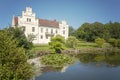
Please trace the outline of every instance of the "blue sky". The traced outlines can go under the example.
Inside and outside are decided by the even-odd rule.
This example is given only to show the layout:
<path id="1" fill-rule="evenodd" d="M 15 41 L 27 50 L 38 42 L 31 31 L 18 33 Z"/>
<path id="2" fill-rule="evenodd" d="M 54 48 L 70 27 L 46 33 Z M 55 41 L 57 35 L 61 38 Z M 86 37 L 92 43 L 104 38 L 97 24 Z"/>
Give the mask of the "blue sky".
<path id="1" fill-rule="evenodd" d="M 33 12 L 35 12 L 38 18 L 53 20 L 56 19 L 58 21 L 65 20 L 67 21 L 69 25 L 74 26 L 72 27 L 77 28 L 82 24 L 86 22 L 92 23 L 96 21 L 103 22 L 101 23 L 106 23 L 110 21 L 111 20 L 113 22 L 120 22 L 120 0 L 0 0 L 0 28 L 4 28 L 10 25 L 11 25 L 12 21 L 12 16 L 14 15 L 16 16 L 21 15 L 22 12 L 20 11 L 25 10 L 26 6 L 29 6 L 33 8 Z"/>

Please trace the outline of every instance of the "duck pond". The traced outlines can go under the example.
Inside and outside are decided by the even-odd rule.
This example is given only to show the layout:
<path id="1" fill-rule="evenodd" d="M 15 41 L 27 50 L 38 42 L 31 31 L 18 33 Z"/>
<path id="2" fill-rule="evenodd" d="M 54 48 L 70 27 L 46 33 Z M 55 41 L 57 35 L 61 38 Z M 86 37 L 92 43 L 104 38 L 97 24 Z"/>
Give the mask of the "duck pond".
<path id="1" fill-rule="evenodd" d="M 74 63 L 66 66 L 60 67 L 42 67 L 40 73 L 39 73 L 33 78 L 36 80 L 120 80 L 120 53 L 110 53 L 108 54 L 80 54 L 76 56 L 75 55 L 76 61 Z"/>

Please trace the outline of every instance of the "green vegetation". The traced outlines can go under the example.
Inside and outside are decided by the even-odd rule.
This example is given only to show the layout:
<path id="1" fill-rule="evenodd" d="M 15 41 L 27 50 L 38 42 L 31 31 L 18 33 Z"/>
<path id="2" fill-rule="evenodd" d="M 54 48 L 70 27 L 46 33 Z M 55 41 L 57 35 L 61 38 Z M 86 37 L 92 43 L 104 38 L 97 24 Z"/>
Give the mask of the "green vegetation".
<path id="1" fill-rule="evenodd" d="M 1 30 L 0 33 L 0 80 L 27 80 L 31 78 L 33 74 L 32 68 L 30 64 L 27 63 L 27 57 L 25 53 L 25 49 L 22 47 L 18 47 L 19 41 L 13 38 L 15 37 L 13 35 L 9 35 L 11 34 L 7 31 Z"/>
<path id="2" fill-rule="evenodd" d="M 117 47 L 120 48 L 120 39 L 109 39 L 109 41 L 108 41 L 113 47 Z"/>
<path id="3" fill-rule="evenodd" d="M 71 48 L 76 48 L 79 40 L 75 39 L 77 38 L 73 36 L 69 36 L 67 40 L 66 41 L 66 45 Z"/>
<path id="4" fill-rule="evenodd" d="M 102 46 L 105 42 L 105 40 L 101 38 L 96 38 L 95 41 L 96 44 L 98 44 L 98 46 L 102 47 Z"/>
<path id="5" fill-rule="evenodd" d="M 62 54 L 47 54 L 49 55 L 45 55 L 41 57 L 41 62 L 46 65 L 51 66 L 58 66 L 58 67 L 67 65 L 73 63 L 74 59 L 73 61 L 73 58 L 68 55 Z"/>
<path id="6" fill-rule="evenodd" d="M 61 50 L 65 49 L 64 48 L 65 41 L 64 37 L 60 36 L 61 35 L 56 35 L 56 36 L 51 38 L 51 42 L 49 44 L 51 50 L 52 48 L 53 53 L 61 53 Z"/>
<path id="7" fill-rule="evenodd" d="M 120 39 L 120 23 L 116 22 L 112 23 L 113 22 L 106 23 L 108 24 L 103 24 L 99 22 L 94 22 L 96 23 L 85 23 L 83 24 L 76 30 L 75 35 L 78 39 L 82 39 L 88 41 L 92 41 L 93 42 L 96 38 L 100 37 L 99 38 L 105 39 L 103 40 L 107 41 L 111 38 Z"/>
<path id="8" fill-rule="evenodd" d="M 75 29 L 71 26 L 69 26 L 69 36 L 75 36 Z"/>
<path id="9" fill-rule="evenodd" d="M 17 25 L 15 28 L 11 27 L 5 30 L 6 31 L 7 31 L 9 35 L 8 36 L 10 35 L 13 36 L 13 39 L 16 39 L 18 44 L 17 43 L 17 47 L 23 47 L 25 50 L 25 52 L 28 58 L 31 58 L 29 57 L 33 54 L 30 53 L 31 48 L 32 50 L 33 45 L 32 40 L 33 42 L 33 39 L 35 36 L 31 34 L 27 37 L 25 35 L 23 31 L 22 32 L 22 28 L 18 28 Z"/>
<path id="10" fill-rule="evenodd" d="M 18 46 L 19 47 L 23 47 L 25 50 L 27 52 L 32 49 L 33 45 L 32 42 L 33 38 L 32 40 L 32 35 L 29 35 L 29 38 L 26 37 L 24 33 L 21 29 L 22 28 L 14 27 L 16 28 L 11 27 L 7 29 L 7 33 L 8 31 L 9 35 L 12 35 L 14 40 L 15 39 L 16 39 L 18 43 L 17 47 Z M 31 40 L 30 41 L 30 39 L 31 39 Z"/>

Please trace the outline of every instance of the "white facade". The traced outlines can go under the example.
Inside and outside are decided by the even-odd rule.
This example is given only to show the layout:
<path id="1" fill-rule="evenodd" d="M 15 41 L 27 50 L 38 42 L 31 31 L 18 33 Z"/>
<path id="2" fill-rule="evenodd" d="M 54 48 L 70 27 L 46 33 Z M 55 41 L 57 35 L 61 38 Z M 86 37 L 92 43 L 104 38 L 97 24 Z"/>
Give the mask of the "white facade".
<path id="1" fill-rule="evenodd" d="M 26 7 L 26 11 L 22 11 L 22 16 L 13 17 L 12 24 L 13 26 L 17 25 L 19 27 L 23 27 L 24 29 L 25 35 L 28 36 L 30 34 L 32 34 L 36 36 L 36 37 L 33 41 L 34 44 L 48 44 L 49 41 L 50 43 L 50 38 L 55 36 L 59 34 L 60 35 L 64 37 L 66 40 L 68 37 L 68 31 L 69 27 L 66 21 L 64 21 L 60 22 L 60 23 L 55 20 L 51 21 L 51 20 L 40 19 L 36 18 L 36 14 L 32 12 L 32 8 L 30 7 Z"/>

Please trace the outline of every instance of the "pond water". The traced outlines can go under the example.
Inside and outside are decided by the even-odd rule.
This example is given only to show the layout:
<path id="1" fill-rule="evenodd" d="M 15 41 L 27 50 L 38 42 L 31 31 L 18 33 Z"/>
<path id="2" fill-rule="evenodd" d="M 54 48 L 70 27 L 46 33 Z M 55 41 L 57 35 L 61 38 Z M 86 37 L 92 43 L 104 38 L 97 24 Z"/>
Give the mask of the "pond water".
<path id="1" fill-rule="evenodd" d="M 43 68 L 42 71 L 43 71 L 41 75 L 35 77 L 35 80 L 120 80 L 120 54 L 116 54 L 118 53 L 114 54 L 105 54 L 107 55 L 101 54 L 85 54 L 79 55 L 77 56 L 78 62 L 77 60 L 74 64 L 67 66 L 57 68 L 47 67 Z"/>

